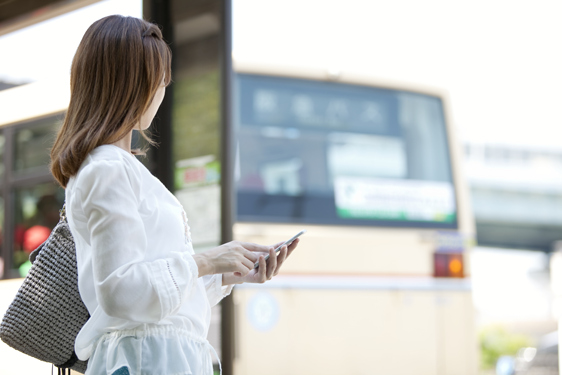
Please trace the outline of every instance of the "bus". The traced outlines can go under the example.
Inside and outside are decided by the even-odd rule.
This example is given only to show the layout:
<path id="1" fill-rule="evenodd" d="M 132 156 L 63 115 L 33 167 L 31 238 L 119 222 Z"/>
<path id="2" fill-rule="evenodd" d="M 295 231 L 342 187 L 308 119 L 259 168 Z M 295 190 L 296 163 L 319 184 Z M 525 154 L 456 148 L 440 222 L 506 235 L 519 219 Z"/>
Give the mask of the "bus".
<path id="1" fill-rule="evenodd" d="M 234 373 L 249 375 L 266 373 L 271 375 L 340 374 L 430 374 L 434 375 L 477 374 L 478 357 L 469 269 L 469 253 L 475 237 L 475 226 L 470 206 L 469 193 L 462 171 L 461 148 L 452 122 L 450 104 L 446 92 L 433 88 L 386 81 L 350 73 L 309 68 L 266 66 L 234 60 L 233 97 L 235 219 L 232 238 L 269 245 L 287 239 L 303 229 L 307 230 L 294 254 L 287 260 L 278 276 L 265 284 L 239 285 L 234 291 Z"/>

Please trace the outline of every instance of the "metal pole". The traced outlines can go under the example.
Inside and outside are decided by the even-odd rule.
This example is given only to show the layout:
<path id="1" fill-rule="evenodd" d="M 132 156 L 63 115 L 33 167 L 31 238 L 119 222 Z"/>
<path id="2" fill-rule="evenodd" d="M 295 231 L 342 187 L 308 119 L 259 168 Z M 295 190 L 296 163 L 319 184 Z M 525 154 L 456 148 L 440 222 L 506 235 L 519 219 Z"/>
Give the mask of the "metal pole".
<path id="1" fill-rule="evenodd" d="M 232 69 L 232 0 L 224 0 L 222 15 L 222 31 L 221 68 L 222 73 L 221 88 L 222 135 L 221 140 L 221 237 L 222 244 L 233 239 L 232 229 L 234 222 L 234 209 L 235 205 L 234 194 L 234 139 L 232 119 L 232 82 L 233 78 Z M 233 375 L 234 371 L 233 367 L 235 355 L 235 327 L 233 295 L 232 294 L 221 302 L 221 337 L 222 367 L 223 375 Z"/>
<path id="2" fill-rule="evenodd" d="M 158 142 L 158 146 L 150 150 L 149 157 L 151 161 L 151 172 L 172 192 L 174 188 L 172 150 L 172 121 L 173 99 L 173 79 L 172 82 L 166 89 L 166 93 L 155 117 L 153 126 L 155 138 L 154 139 Z M 170 0 L 150 0 L 150 9 L 145 9 L 144 13 L 146 18 L 157 24 L 161 27 L 164 40 L 169 44 L 172 49 L 172 76 L 174 71 L 174 40 L 173 25 L 171 15 L 171 4 Z"/>
<path id="3" fill-rule="evenodd" d="M 4 223 L 3 234 L 2 249 L 4 261 L 4 267 L 3 278 L 7 279 L 17 277 L 15 273 L 12 269 L 13 265 L 14 239 L 14 231 L 15 227 L 14 222 L 15 218 L 14 211 L 14 195 L 12 192 L 11 185 L 14 151 L 14 127 L 7 127 L 4 131 L 5 142 L 4 157 L 3 155 L 4 171 L 2 193 L 4 200 Z"/>

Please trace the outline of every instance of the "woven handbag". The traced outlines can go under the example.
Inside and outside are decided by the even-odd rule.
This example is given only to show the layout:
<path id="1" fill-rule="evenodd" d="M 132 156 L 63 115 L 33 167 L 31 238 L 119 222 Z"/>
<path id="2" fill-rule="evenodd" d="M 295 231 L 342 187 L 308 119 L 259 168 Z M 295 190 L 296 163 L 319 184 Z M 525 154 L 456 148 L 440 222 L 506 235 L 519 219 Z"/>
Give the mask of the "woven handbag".
<path id="1" fill-rule="evenodd" d="M 71 369 L 84 374 L 88 363 L 78 359 L 74 350 L 74 344 L 77 334 L 89 318 L 89 313 L 79 294 L 77 279 L 77 265 L 75 245 L 65 214 L 65 205 L 60 212 L 60 220 L 46 241 L 30 254 L 31 268 L 0 324 L 0 338 L 12 348 L 43 361 L 56 365 L 59 369 L 59 373 L 65 369 Z"/>

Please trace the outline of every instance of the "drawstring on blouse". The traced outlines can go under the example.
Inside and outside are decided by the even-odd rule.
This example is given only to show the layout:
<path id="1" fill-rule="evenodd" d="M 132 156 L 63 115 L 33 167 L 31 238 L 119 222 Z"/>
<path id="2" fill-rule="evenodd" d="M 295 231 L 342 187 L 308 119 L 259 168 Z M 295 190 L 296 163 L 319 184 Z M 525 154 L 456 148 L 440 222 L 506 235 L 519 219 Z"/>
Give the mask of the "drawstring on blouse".
<path id="1" fill-rule="evenodd" d="M 218 355 L 218 354 L 214 348 L 209 342 L 210 341 L 206 340 L 205 339 L 204 344 L 211 352 L 216 358 L 218 362 L 219 367 L 220 375 L 222 375 L 222 368 L 219 356 Z M 209 358 L 211 362 L 210 366 L 212 369 L 212 357 L 210 356 L 206 358 Z"/>

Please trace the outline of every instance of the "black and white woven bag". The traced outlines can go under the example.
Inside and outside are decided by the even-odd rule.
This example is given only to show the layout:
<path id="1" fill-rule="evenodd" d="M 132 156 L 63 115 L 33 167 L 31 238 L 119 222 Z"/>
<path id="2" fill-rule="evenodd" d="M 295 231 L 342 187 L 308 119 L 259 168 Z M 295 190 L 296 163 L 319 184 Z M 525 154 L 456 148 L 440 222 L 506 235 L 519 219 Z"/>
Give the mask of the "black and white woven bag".
<path id="1" fill-rule="evenodd" d="M 46 241 L 30 254 L 31 268 L 0 324 L 0 338 L 12 348 L 43 361 L 52 363 L 61 369 L 71 369 L 84 374 L 88 363 L 77 359 L 74 349 L 74 344 L 77 334 L 89 318 L 89 313 L 79 294 L 77 279 L 77 266 L 75 244 L 65 214 L 65 206 L 61 211 L 60 220 Z"/>

